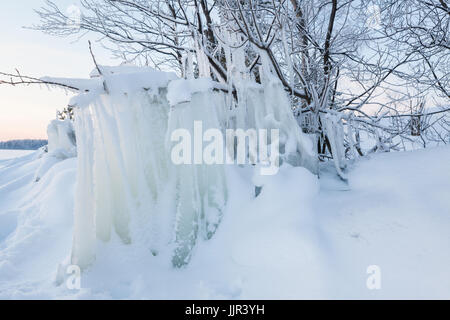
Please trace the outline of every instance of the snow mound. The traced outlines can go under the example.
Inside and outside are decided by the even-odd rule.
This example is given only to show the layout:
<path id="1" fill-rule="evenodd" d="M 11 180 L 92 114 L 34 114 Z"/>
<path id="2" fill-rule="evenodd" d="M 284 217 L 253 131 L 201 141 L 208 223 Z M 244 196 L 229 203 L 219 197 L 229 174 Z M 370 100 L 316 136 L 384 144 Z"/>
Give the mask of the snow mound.
<path id="1" fill-rule="evenodd" d="M 0 299 L 16 299 L 51 298 L 42 290 L 53 290 L 55 287 L 53 283 L 56 265 L 66 258 L 70 249 L 72 240 L 73 210 L 73 188 L 76 170 L 76 159 L 72 158 L 60 161 L 52 166 L 37 183 L 34 178 L 36 170 L 40 167 L 42 160 L 41 150 L 24 157 L 15 159 L 4 166 L 0 165 Z"/>

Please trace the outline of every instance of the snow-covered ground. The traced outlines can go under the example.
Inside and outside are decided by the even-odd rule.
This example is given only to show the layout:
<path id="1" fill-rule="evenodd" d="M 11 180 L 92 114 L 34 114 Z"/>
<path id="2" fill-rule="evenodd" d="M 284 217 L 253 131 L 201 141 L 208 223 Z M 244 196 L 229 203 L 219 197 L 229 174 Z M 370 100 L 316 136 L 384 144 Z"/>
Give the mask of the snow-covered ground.
<path id="1" fill-rule="evenodd" d="M 28 154 L 34 152 L 34 150 L 20 150 L 0 149 L 0 160 L 9 159 L 23 156 Z"/>
<path id="2" fill-rule="evenodd" d="M 305 169 L 283 166 L 277 175 L 264 177 L 262 193 L 255 199 L 250 170 L 228 167 L 227 176 L 231 181 L 229 202 L 221 225 L 213 238 L 197 245 L 189 266 L 175 270 L 166 256 L 152 256 L 149 250 L 135 244 L 124 245 L 117 238 L 106 244 L 99 241 L 96 262 L 81 275 L 81 290 L 70 290 L 64 284 L 57 286 L 55 280 L 58 265 L 67 260 L 71 250 L 73 225 L 73 200 L 76 172 L 76 158 L 59 161 L 36 182 L 36 172 L 41 166 L 40 151 L 13 160 L 0 160 L 0 298 L 120 299 L 124 298 L 169 299 L 228 299 L 375 298 L 450 298 L 450 147 L 442 147 L 411 152 L 378 154 L 355 163 L 349 172 L 349 185 L 338 179 L 332 168 L 323 168 L 321 178 L 317 179 Z M 366 285 L 368 266 L 377 265 L 381 273 L 381 290 L 369 290 Z"/>

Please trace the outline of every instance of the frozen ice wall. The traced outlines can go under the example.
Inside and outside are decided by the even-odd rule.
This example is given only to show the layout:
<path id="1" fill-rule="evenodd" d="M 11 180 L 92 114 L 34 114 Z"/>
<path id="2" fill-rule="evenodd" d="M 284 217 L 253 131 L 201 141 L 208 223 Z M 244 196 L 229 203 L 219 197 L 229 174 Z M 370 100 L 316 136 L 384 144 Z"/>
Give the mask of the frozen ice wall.
<path id="1" fill-rule="evenodd" d="M 312 146 L 299 129 L 293 117 L 288 99 L 281 85 L 270 80 L 258 86 L 242 82 L 233 95 L 227 93 L 228 86 L 219 84 L 207 78 L 193 79 L 178 79 L 174 74 L 156 71 L 149 68 L 125 67 L 103 67 L 88 80 L 56 80 L 83 88 L 83 93 L 74 98 L 70 103 L 75 109 L 75 126 L 78 160 L 72 263 L 84 267 L 94 262 L 98 241 L 108 242 L 112 237 L 118 237 L 125 244 L 133 243 L 147 247 L 153 255 L 168 253 L 174 266 L 180 267 L 189 262 L 193 248 L 200 239 L 210 239 L 218 228 L 226 206 L 228 197 L 226 168 L 223 164 L 197 162 L 177 165 L 171 161 L 172 142 L 170 136 L 177 129 L 182 129 L 191 134 L 194 148 L 194 122 L 201 123 L 203 133 L 209 129 L 218 129 L 223 133 L 230 128 L 279 129 L 282 160 L 314 170 Z"/>

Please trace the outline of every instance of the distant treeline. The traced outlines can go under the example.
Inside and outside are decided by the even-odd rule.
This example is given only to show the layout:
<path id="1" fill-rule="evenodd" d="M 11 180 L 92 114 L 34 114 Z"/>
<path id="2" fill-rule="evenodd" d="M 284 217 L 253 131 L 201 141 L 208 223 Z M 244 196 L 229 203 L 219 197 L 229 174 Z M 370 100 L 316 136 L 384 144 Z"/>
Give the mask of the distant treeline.
<path id="1" fill-rule="evenodd" d="M 12 140 L 8 141 L 0 142 L 0 149 L 7 149 L 26 150 L 35 150 L 43 146 L 48 144 L 48 140 L 38 139 L 26 139 L 22 140 Z"/>

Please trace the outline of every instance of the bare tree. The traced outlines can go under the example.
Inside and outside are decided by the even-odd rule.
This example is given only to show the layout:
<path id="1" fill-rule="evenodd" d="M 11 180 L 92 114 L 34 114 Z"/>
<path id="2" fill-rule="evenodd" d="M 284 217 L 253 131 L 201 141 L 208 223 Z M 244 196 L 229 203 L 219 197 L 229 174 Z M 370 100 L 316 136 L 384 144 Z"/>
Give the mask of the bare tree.
<path id="1" fill-rule="evenodd" d="M 318 154 L 321 160 L 334 159 L 339 173 L 346 167 L 344 159 L 365 155 L 361 145 L 362 133 L 373 138 L 377 143 L 369 152 L 401 149 L 396 138 L 409 139 L 402 113 L 426 115 L 424 104 L 420 110 L 403 110 L 402 106 L 428 94 L 449 101 L 450 61 L 449 48 L 450 12 L 447 0 L 345 0 L 138 0 L 81 0 L 81 14 L 77 27 L 67 21 L 71 19 L 53 2 L 48 0 L 45 6 L 37 11 L 42 23 L 33 28 L 58 36 L 89 33 L 98 34 L 100 42 L 116 56 L 126 61 L 162 69 L 177 70 L 181 77 L 209 77 L 224 84 L 236 95 L 235 85 L 239 77 L 245 77 L 257 83 L 262 82 L 261 65 L 268 64 L 275 77 L 280 81 L 291 98 L 293 111 L 303 131 L 316 136 Z M 4 83 L 15 84 L 43 83 L 39 79 L 4 73 Z M 439 139 L 446 141 L 445 125 L 439 131 Z M 443 114 L 449 110 L 445 107 L 438 112 Z M 434 101 L 429 96 L 425 101 Z"/>

